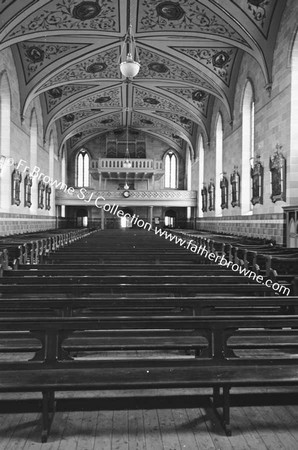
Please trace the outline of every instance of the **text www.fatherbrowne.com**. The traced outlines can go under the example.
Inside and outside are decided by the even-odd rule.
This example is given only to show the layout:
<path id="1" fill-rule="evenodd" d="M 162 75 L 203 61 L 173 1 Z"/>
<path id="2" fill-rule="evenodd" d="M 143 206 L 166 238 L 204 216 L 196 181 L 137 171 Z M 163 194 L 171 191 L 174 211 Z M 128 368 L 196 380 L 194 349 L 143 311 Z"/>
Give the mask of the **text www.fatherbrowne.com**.
<path id="1" fill-rule="evenodd" d="M 290 295 L 290 289 L 287 287 L 269 279 L 264 280 L 264 278 L 262 275 L 258 275 L 254 272 L 249 269 L 240 266 L 236 263 L 227 260 L 224 256 L 213 253 L 208 251 L 206 247 L 202 245 L 198 246 L 191 240 L 187 240 L 183 239 L 175 234 L 169 233 L 165 230 L 155 227 L 155 234 L 168 240 L 194 253 L 204 257 L 209 260 L 213 261 L 221 266 L 229 268 L 233 271 L 252 279 L 256 281 L 261 284 L 263 284 L 270 288 L 270 287 L 275 291 L 286 295 Z"/>

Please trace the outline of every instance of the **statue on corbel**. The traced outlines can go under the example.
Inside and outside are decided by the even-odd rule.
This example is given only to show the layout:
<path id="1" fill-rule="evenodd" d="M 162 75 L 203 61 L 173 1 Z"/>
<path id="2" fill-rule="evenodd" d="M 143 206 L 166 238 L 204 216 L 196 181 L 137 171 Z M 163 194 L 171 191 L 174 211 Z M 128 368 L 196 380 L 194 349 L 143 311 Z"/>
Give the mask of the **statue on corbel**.
<path id="1" fill-rule="evenodd" d="M 211 211 L 215 210 L 215 189 L 214 180 L 212 179 L 210 179 L 210 182 L 208 188 L 209 206 L 209 211 Z"/>
<path id="2" fill-rule="evenodd" d="M 228 208 L 228 180 L 224 171 L 221 175 L 220 183 L 221 195 L 221 208 L 223 209 Z"/>
<path id="3" fill-rule="evenodd" d="M 252 189 L 252 194 L 251 203 L 254 205 L 258 203 L 263 204 L 263 185 L 264 169 L 262 164 L 260 160 L 260 154 L 257 154 L 255 158 L 251 158 L 252 167 L 251 167 Z"/>
<path id="4" fill-rule="evenodd" d="M 31 177 L 28 169 L 26 172 L 26 175 L 24 181 L 24 205 L 30 208 L 32 204 L 31 199 L 32 181 L 32 175 Z"/>
<path id="5" fill-rule="evenodd" d="M 282 146 L 277 143 L 274 154 L 269 158 L 269 167 L 271 175 L 271 195 L 270 197 L 273 203 L 279 200 L 286 201 L 286 160 L 281 152 Z"/>
<path id="6" fill-rule="evenodd" d="M 207 190 L 206 185 L 207 184 L 203 183 L 203 188 L 201 189 L 202 205 L 202 212 L 207 212 Z"/>
<path id="7" fill-rule="evenodd" d="M 39 209 L 43 209 L 44 207 L 44 194 L 46 187 L 45 183 L 44 182 L 42 177 L 38 183 L 38 207 Z"/>
<path id="8" fill-rule="evenodd" d="M 240 175 L 238 171 L 238 166 L 234 166 L 234 169 L 230 177 L 231 189 L 231 203 L 232 207 L 238 206 L 239 208 L 240 204 Z"/>
<path id="9" fill-rule="evenodd" d="M 22 176 L 21 172 L 17 169 L 17 166 L 16 163 L 13 171 L 12 174 L 12 205 L 14 205 L 19 206 L 21 202 L 20 195 L 21 188 Z"/>

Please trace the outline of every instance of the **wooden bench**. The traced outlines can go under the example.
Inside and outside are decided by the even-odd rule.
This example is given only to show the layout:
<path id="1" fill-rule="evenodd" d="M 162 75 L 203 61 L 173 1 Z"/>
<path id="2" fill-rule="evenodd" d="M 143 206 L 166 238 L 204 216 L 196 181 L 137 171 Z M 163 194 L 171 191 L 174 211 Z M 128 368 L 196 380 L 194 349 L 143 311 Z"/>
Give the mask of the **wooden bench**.
<path id="1" fill-rule="evenodd" d="M 3 285 L 33 284 L 39 284 L 43 281 L 48 286 L 51 284 L 67 284 L 71 285 L 82 284 L 94 284 L 98 285 L 113 284 L 116 286 L 119 284 L 149 284 L 149 283 L 162 285 L 175 284 L 198 284 L 196 285 L 211 283 L 216 281 L 220 284 L 250 284 L 255 282 L 250 278 L 239 275 L 232 275 L 228 273 L 217 272 L 215 271 L 207 275 L 193 274 L 153 274 L 143 275 L 128 273 L 130 274 L 117 274 L 111 275 L 107 274 L 85 275 L 70 275 L 52 274 L 40 276 L 37 274 L 28 274 L 22 277 L 18 276 L 17 272 L 10 276 L 5 276 L 0 279 L 0 291 Z"/>
<path id="2" fill-rule="evenodd" d="M 13 296 L 18 293 L 29 294 L 42 294 L 45 290 L 49 293 L 66 294 L 78 296 L 79 295 L 113 294 L 150 293 L 181 295 L 196 295 L 196 296 L 209 294 L 232 295 L 250 295 L 254 296 L 263 295 L 274 295 L 274 291 L 263 284 L 248 283 L 244 281 L 243 283 L 210 283 L 207 279 L 205 283 L 179 283 L 179 282 L 151 284 L 150 282 L 146 283 L 134 283 L 124 282 L 100 284 L 101 283 L 84 283 L 72 284 L 68 283 L 64 284 L 57 282 L 46 283 L 38 280 L 33 284 L 19 283 L 14 285 L 12 284 L 1 284 L 0 289 L 0 295 L 9 295 Z M 292 285 L 286 286 L 291 290 Z"/>
<path id="3" fill-rule="evenodd" d="M 0 251 L 6 252 L 6 255 L 4 269 L 15 268 L 20 264 L 37 264 L 44 261 L 44 260 L 49 254 L 90 234 L 91 232 L 87 229 L 61 230 L 51 230 L 41 233 L 40 232 L 14 236 L 10 236 L 0 239 Z"/>
<path id="4" fill-rule="evenodd" d="M 4 271 L 5 276 L 9 276 L 13 277 L 17 275 L 21 277 L 34 275 L 38 276 L 69 275 L 79 275 L 83 276 L 88 275 L 92 276 L 93 275 L 117 274 L 154 275 L 160 274 L 171 275 L 187 274 L 192 275 L 211 275 L 215 273 L 228 275 L 232 273 L 227 268 L 220 266 L 215 266 L 208 264 L 185 264 L 171 265 L 166 263 L 157 265 L 147 264 L 119 264 L 115 263 L 107 264 L 95 264 L 73 263 L 69 264 L 53 264 L 26 265 L 19 266 L 17 271 Z"/>
<path id="5" fill-rule="evenodd" d="M 116 296 L 118 295 L 84 297 L 56 296 L 45 293 L 34 298 L 33 294 L 27 296 L 17 293 L 15 297 L 0 297 L 0 316 L 5 317 L 23 316 L 31 317 L 36 316 L 71 317 L 101 315 L 142 315 L 146 314 L 155 315 L 188 315 L 192 316 L 211 315 L 231 315 L 248 314 L 252 315 L 277 314 L 293 314 L 298 313 L 298 296 L 270 296 L 266 297 L 230 296 L 210 296 L 194 297 L 156 296 L 140 294 L 133 296 Z"/>
<path id="6" fill-rule="evenodd" d="M 42 442 L 46 442 L 50 431 L 51 413 L 55 413 L 55 392 L 63 391 L 170 388 L 213 388 L 213 404 L 215 408 L 223 407 L 221 421 L 227 435 L 231 435 L 230 416 L 230 390 L 235 387 L 261 387 L 298 386 L 298 360 L 293 349 L 297 347 L 297 338 L 298 316 L 275 316 L 257 317 L 253 316 L 219 317 L 178 317 L 148 316 L 146 317 L 112 317 L 76 318 L 0 319 L 0 332 L 16 332 L 16 339 L 21 338 L 21 330 L 40 342 L 44 356 L 43 360 L 14 361 L 13 354 L 0 363 L 0 392 L 42 392 Z M 194 355 L 157 358 L 145 356 L 140 352 L 136 358 L 126 358 L 127 348 L 123 345 L 124 356 L 118 359 L 113 356 L 113 346 L 108 341 L 108 336 L 113 340 L 113 331 L 124 331 L 161 330 L 165 331 L 157 343 L 152 342 L 150 348 L 169 350 L 168 339 L 172 330 L 186 332 L 193 344 L 193 348 L 200 347 L 199 357 Z M 83 358 L 72 358 L 64 348 L 71 337 L 87 330 L 94 334 L 103 333 L 111 353 L 111 359 L 98 355 L 97 359 Z M 247 344 L 243 356 L 236 355 L 237 347 L 237 336 L 260 332 L 263 336 L 267 336 L 268 347 L 264 340 L 261 346 L 269 351 L 267 355 L 260 356 L 253 345 L 250 352 Z M 277 333 L 276 328 L 282 331 L 284 338 L 284 354 L 282 358 L 276 358 L 270 342 L 272 334 Z M 170 346 L 170 350 L 182 348 L 178 339 L 174 346 Z M 129 349 L 138 348 L 138 343 L 131 340 Z"/>

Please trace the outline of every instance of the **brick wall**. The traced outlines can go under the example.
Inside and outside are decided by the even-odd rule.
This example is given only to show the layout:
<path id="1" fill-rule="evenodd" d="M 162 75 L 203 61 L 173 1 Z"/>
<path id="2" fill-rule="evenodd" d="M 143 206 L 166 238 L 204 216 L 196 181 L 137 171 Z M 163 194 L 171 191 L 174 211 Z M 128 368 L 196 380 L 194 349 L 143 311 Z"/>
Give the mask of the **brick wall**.
<path id="1" fill-rule="evenodd" d="M 278 245 L 286 245 L 285 230 L 285 222 L 283 214 L 274 213 L 276 214 L 263 214 L 251 216 L 240 216 L 212 217 L 200 219 L 196 219 L 196 229 L 208 231 L 216 233 L 221 233 L 233 235 L 269 239 L 275 240 Z"/>
<path id="2" fill-rule="evenodd" d="M 19 214 L 1 213 L 0 218 L 0 236 L 6 236 L 15 234 L 19 234 L 28 233 L 46 230 L 58 228 L 56 226 L 56 217 L 52 216 L 47 217 Z"/>

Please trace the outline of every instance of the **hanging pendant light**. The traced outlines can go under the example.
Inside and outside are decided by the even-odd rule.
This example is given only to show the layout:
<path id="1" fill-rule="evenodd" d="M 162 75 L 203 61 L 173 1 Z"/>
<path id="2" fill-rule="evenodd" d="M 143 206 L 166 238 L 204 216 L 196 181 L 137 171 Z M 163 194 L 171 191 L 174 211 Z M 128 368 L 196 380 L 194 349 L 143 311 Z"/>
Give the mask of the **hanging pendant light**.
<path id="1" fill-rule="evenodd" d="M 133 58 L 133 54 L 135 50 L 136 56 L 137 60 L 138 59 L 138 54 L 136 46 L 133 35 L 132 34 L 132 25 L 129 25 L 129 27 L 127 33 L 125 37 L 124 45 L 121 52 L 120 58 L 120 60 L 122 55 L 125 44 L 127 45 L 128 51 L 126 56 L 126 60 L 121 62 L 120 65 L 120 70 L 123 76 L 127 78 L 131 78 L 135 77 L 138 73 L 140 69 L 140 63 L 137 61 L 136 62 Z"/>

